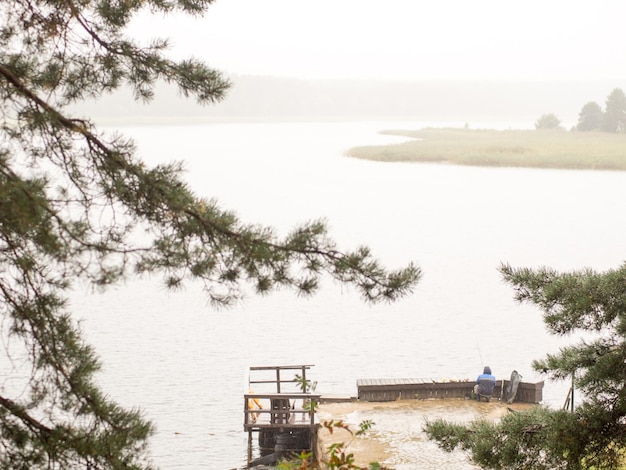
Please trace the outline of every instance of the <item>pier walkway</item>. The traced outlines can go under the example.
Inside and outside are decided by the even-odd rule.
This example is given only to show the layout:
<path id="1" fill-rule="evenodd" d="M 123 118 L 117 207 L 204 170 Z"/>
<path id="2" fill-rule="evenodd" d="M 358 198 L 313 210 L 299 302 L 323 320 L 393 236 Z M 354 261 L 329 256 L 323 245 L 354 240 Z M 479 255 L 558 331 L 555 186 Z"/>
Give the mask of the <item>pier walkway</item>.
<path id="1" fill-rule="evenodd" d="M 469 398 L 473 393 L 474 381 L 454 381 L 440 382 L 430 379 L 408 378 L 385 378 L 381 379 L 357 379 L 358 399 L 362 401 L 381 402 L 407 399 L 456 398 Z M 515 398 L 516 402 L 537 404 L 543 402 L 543 391 L 544 381 L 536 383 L 519 382 Z M 509 384 L 509 380 L 498 380 L 492 398 L 497 399 L 502 398 Z"/>

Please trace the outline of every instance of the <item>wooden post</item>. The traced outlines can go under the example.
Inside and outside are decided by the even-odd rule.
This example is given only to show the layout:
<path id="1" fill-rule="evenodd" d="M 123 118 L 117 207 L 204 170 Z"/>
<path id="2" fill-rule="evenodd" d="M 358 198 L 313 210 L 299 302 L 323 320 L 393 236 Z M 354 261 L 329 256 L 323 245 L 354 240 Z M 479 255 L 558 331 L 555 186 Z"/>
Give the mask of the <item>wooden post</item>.
<path id="1" fill-rule="evenodd" d="M 248 465 L 250 464 L 252 457 L 252 430 L 248 430 L 248 438 L 247 457 L 247 461 Z"/>

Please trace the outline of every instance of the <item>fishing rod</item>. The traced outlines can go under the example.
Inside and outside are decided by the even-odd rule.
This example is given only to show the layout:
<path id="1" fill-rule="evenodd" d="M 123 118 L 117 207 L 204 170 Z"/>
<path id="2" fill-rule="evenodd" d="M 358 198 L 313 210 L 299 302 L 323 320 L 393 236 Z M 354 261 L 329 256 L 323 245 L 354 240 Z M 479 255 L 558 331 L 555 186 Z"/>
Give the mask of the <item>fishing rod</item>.
<path id="1" fill-rule="evenodd" d="M 501 386 L 500 392 L 500 396 L 499 401 L 502 401 L 504 396 L 505 383 L 504 379 L 500 379 L 500 388 Z M 481 362 L 481 367 L 485 368 L 485 363 L 483 359 L 482 354 L 478 340 L 476 338 L 476 344 L 479 355 Z"/>
<path id="2" fill-rule="evenodd" d="M 481 361 L 481 367 L 484 367 L 485 365 L 485 363 L 484 363 L 481 351 L 478 340 L 476 340 L 476 344 L 478 352 L 479 352 L 479 356 Z"/>

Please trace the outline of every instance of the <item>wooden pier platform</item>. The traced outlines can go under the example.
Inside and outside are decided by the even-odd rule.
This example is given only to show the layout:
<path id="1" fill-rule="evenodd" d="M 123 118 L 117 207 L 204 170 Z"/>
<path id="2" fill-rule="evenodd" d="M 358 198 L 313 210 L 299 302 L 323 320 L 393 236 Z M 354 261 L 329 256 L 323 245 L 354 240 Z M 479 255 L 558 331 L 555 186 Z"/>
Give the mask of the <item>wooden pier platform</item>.
<path id="1" fill-rule="evenodd" d="M 380 402 L 408 399 L 435 399 L 458 398 L 467 398 L 471 396 L 474 385 L 474 381 L 440 382 L 430 379 L 409 378 L 357 379 L 358 399 L 363 401 Z M 536 383 L 521 382 L 518 387 L 515 402 L 539 404 L 543 401 L 543 391 L 544 381 Z M 509 380 L 498 380 L 491 399 L 498 399 L 503 396 L 502 389 L 508 386 Z"/>
<path id="2" fill-rule="evenodd" d="M 307 373 L 312 365 L 302 365 L 256 366 L 250 368 L 250 373 L 255 375 L 249 377 L 249 391 L 243 395 L 244 403 L 244 429 L 248 434 L 248 465 L 255 463 L 271 464 L 282 457 L 293 453 L 298 454 L 304 451 L 312 451 L 316 450 L 317 436 L 316 410 L 322 396 L 312 392 L 315 383 L 307 380 Z M 257 433 L 261 457 L 252 461 L 252 433 Z M 254 390 L 259 387 L 263 390 Z"/>

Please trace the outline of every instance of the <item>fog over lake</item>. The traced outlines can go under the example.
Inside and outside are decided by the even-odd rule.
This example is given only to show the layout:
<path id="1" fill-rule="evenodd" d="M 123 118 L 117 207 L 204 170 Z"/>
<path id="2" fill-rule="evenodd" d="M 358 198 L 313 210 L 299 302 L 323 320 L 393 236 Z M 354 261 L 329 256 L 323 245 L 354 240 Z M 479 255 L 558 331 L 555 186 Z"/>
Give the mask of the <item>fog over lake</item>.
<path id="1" fill-rule="evenodd" d="M 3 370 L 0 386 L 5 462 L 21 458 L 31 466 L 40 458 L 61 466 L 74 459 L 141 457 L 142 432 L 132 419 L 129 441 L 119 414 L 99 403 L 99 391 L 126 410 L 138 410 L 155 427 L 150 456 L 156 468 L 186 470 L 243 468 L 247 455 L 243 394 L 249 391 L 249 366 L 312 365 L 309 376 L 321 395 L 355 396 L 357 379 L 412 378 L 434 381 L 473 381 L 487 364 L 499 380 L 518 370 L 526 383 L 546 379 L 532 368 L 532 361 L 582 339 L 583 333 L 563 338 L 548 335 L 538 308 L 517 302 L 498 271 L 504 262 L 514 267 L 609 270 L 624 263 L 626 172 L 549 170 L 365 161 L 345 156 L 349 147 L 403 142 L 407 138 L 379 133 L 385 130 L 449 127 L 469 129 L 532 129 L 547 116 L 550 128 L 570 137 L 588 104 L 596 121 L 586 130 L 623 132 L 624 107 L 610 106 L 609 93 L 626 89 L 626 49 L 624 45 L 625 0 L 480 1 L 334 0 L 175 0 L 171 2 L 6 2 L 3 11 L 2 90 L 2 184 L 5 226 Z M 191 281 L 176 291 L 167 290 L 159 274 L 129 277 L 100 290 L 83 279 L 113 283 L 109 263 L 114 257 L 135 256 L 140 250 L 119 222 L 127 213 L 166 225 L 191 207 L 205 213 L 194 197 L 178 205 L 185 182 L 199 198 L 216 200 L 220 208 L 283 236 L 307 221 L 325 220 L 339 251 L 349 252 L 365 245 L 389 271 L 415 263 L 424 273 L 414 292 L 393 303 L 367 304 L 353 287 L 322 278 L 319 293 L 306 297 L 285 289 L 259 296 L 246 284 L 244 299 L 229 308 L 213 308 L 199 282 Z M 421 432 L 426 419 L 498 419 L 506 409 L 500 401 L 409 401 L 345 411 L 346 422 L 357 427 L 362 418 L 376 421 L 371 438 L 391 449 L 385 464 L 398 470 L 474 469 L 463 453 L 445 454 Z M 94 376 L 97 392 L 81 380 L 97 367 L 64 322 L 66 310 L 103 366 Z M 184 182 L 154 178 L 143 169 L 179 161 L 185 166 Z M 546 381 L 542 404 L 562 408 L 571 383 Z M 66 306 L 55 299 L 72 281 Z M 172 230 L 180 235 L 190 224 Z"/>
<path id="2" fill-rule="evenodd" d="M 502 261 L 518 267 L 550 266 L 562 270 L 617 267 L 624 260 L 622 236 L 626 229 L 623 194 L 626 174 L 620 172 L 477 168 L 435 164 L 393 164 L 362 161 L 344 157 L 342 152 L 355 145 L 397 142 L 402 138 L 377 134 L 388 127 L 413 129 L 434 123 L 414 122 L 232 123 L 174 126 L 127 127 L 122 130 L 137 140 L 141 154 L 151 163 L 185 159 L 190 185 L 201 196 L 216 197 L 224 208 L 234 209 L 246 222 L 274 225 L 280 234 L 308 219 L 327 218 L 332 235 L 343 250 L 366 244 L 390 269 L 414 261 L 424 269 L 424 278 L 413 294 L 393 304 L 366 305 L 353 289 L 326 281 L 317 296 L 301 298 L 285 290 L 262 297 L 252 295 L 231 310 L 211 310 L 199 286 L 191 284 L 181 292 L 167 293 L 158 278 L 130 281 L 101 295 L 78 291 L 71 308 L 105 363 L 101 379 L 106 392 L 123 404 L 142 408 L 159 429 L 153 443 L 155 461 L 164 468 L 230 468 L 243 463 L 246 442 L 242 409 L 249 365 L 314 364 L 311 374 L 321 394 L 356 394 L 356 379 L 384 377 L 473 378 L 487 362 L 500 379 L 516 368 L 528 382 L 543 380 L 530 369 L 530 362 L 576 338 L 559 339 L 547 336 L 538 310 L 514 302 L 512 289 L 503 283 L 496 269 Z M 569 384 L 547 383 L 543 392 L 547 405 L 561 407 Z"/>

